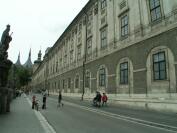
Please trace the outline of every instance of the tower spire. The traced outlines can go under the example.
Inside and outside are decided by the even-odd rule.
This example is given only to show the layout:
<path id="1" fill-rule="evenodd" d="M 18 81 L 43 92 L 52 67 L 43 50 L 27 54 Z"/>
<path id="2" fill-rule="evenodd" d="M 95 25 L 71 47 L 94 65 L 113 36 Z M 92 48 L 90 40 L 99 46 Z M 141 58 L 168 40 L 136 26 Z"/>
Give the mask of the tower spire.
<path id="1" fill-rule="evenodd" d="M 23 66 L 28 68 L 32 68 L 31 55 L 31 49 L 30 47 L 29 55 L 27 60 Z"/>
<path id="2" fill-rule="evenodd" d="M 20 66 L 21 66 L 20 57 L 20 52 L 19 52 L 17 61 L 16 61 L 15 65 Z"/>

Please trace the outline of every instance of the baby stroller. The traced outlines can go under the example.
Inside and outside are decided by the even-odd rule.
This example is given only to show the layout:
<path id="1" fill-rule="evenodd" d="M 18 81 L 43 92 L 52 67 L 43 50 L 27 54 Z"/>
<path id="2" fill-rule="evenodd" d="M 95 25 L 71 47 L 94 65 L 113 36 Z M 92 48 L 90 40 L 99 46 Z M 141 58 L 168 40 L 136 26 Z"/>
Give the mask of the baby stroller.
<path id="1" fill-rule="evenodd" d="M 37 99 L 35 102 L 35 108 L 38 112 L 39 106 L 38 100 Z"/>
<path id="2" fill-rule="evenodd" d="M 94 107 L 98 107 L 98 102 L 97 97 L 94 97 L 93 101 L 93 105 Z"/>

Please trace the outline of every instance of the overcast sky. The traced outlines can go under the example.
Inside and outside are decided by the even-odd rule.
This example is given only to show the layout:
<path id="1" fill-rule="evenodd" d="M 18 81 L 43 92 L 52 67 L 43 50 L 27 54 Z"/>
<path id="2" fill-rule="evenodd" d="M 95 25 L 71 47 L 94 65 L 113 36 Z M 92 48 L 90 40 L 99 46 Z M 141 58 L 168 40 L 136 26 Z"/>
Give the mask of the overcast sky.
<path id="1" fill-rule="evenodd" d="M 8 52 L 9 54 L 9 59 L 16 63 L 19 51 L 21 55 L 21 63 L 23 64 L 27 60 L 30 47 L 32 50 L 32 62 L 37 59 L 37 54 L 41 47 L 42 52 L 43 56 L 45 51 L 47 47 L 51 47 L 56 41 L 64 31 L 74 18 L 81 10 L 89 0 L 0 0 L 0 36 L 5 29 L 7 24 L 11 24 L 11 29 L 10 33 L 13 32 L 12 39 Z"/>

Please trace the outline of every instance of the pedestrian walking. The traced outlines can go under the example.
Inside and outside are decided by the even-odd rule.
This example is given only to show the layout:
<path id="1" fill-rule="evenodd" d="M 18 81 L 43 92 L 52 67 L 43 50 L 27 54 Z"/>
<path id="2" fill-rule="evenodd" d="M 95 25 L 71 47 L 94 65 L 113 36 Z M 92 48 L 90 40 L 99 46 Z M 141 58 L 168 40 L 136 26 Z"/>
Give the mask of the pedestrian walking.
<path id="1" fill-rule="evenodd" d="M 58 99 L 58 103 L 57 107 L 61 107 L 59 106 L 63 105 L 61 106 L 65 105 L 61 102 L 62 100 L 62 95 L 60 90 L 59 92 Z"/>
<path id="2" fill-rule="evenodd" d="M 105 105 L 107 105 L 107 102 L 108 98 L 106 94 L 104 93 L 103 92 L 102 101 L 102 106 Z"/>
<path id="3" fill-rule="evenodd" d="M 34 95 L 33 94 L 32 101 L 32 109 L 34 109 L 36 100 L 36 96 Z"/>
<path id="4" fill-rule="evenodd" d="M 46 109 L 46 101 L 47 97 L 45 93 L 43 96 L 43 102 L 42 109 Z"/>
<path id="5" fill-rule="evenodd" d="M 98 107 L 101 107 L 101 99 L 102 97 L 100 92 L 98 92 L 97 101 L 98 99 Z"/>

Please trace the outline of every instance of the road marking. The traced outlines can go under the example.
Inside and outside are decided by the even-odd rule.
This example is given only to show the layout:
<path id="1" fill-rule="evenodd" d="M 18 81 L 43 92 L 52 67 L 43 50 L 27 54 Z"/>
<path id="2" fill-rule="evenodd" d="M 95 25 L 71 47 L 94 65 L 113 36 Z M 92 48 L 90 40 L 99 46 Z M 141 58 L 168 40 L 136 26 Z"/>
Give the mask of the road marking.
<path id="1" fill-rule="evenodd" d="M 95 109 L 88 107 L 76 104 L 64 101 L 65 104 L 68 105 L 80 108 L 81 109 L 85 110 L 99 114 L 109 117 L 121 120 L 127 121 L 133 123 L 139 124 L 144 126 L 156 128 L 161 130 L 168 131 L 173 133 L 177 133 L 177 127 L 167 125 L 153 122 L 149 121 L 147 121 L 140 119 L 135 118 L 122 115 L 120 115 L 104 111 L 97 109 Z M 56 101 L 58 101 L 52 98 L 50 98 L 51 100 Z"/>
<path id="2" fill-rule="evenodd" d="M 45 132 L 46 133 L 56 133 L 56 132 L 53 128 L 48 122 L 42 114 L 38 111 L 34 110 L 35 114 L 37 118 L 40 122 L 40 123 L 43 128 Z M 30 105 L 31 107 L 32 105 L 32 104 L 30 100 L 29 99 L 28 97 L 27 100 Z"/>

